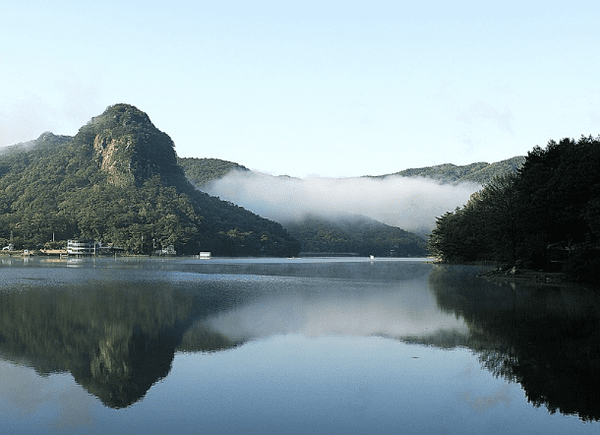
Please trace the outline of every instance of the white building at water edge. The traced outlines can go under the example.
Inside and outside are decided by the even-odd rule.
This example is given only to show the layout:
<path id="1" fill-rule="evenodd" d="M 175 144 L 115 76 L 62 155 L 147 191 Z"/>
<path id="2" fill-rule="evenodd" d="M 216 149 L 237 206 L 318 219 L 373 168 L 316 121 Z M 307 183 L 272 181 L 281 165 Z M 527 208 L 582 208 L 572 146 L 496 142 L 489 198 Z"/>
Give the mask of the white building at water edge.
<path id="1" fill-rule="evenodd" d="M 106 254 L 110 254 L 116 251 L 122 251 L 122 248 L 117 248 L 112 246 L 108 246 L 102 245 L 102 243 L 97 241 L 87 240 L 83 241 L 75 239 L 67 241 L 67 255 L 83 256 L 94 255 Z"/>

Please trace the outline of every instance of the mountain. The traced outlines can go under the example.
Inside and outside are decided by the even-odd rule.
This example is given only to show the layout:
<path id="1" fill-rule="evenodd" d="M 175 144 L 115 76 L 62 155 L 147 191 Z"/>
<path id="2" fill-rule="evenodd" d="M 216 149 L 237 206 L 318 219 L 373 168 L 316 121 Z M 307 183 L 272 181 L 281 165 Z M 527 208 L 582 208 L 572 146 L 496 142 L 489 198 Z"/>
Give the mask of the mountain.
<path id="1" fill-rule="evenodd" d="M 393 176 L 414 177 L 420 177 L 429 178 L 444 183 L 474 182 L 482 185 L 491 182 L 495 177 L 510 174 L 516 172 L 523 164 L 525 160 L 525 156 L 516 156 L 512 158 L 493 163 L 481 162 L 460 166 L 449 163 L 427 167 L 417 168 L 412 168 L 394 173 L 373 177 L 376 178 L 385 178 Z"/>
<path id="2" fill-rule="evenodd" d="M 302 217 L 290 218 L 293 214 L 290 209 L 286 215 L 270 217 L 278 221 L 300 242 L 302 252 L 324 253 L 339 252 L 350 252 L 362 255 L 407 256 L 427 255 L 424 238 L 418 235 L 390 225 L 362 216 L 336 214 L 335 217 L 318 215 L 314 211 Z M 249 208 L 258 212 L 270 209 L 265 202 L 261 203 L 260 195 L 248 189 L 249 184 L 258 183 L 270 195 L 269 200 L 281 196 L 282 201 L 291 201 L 281 191 L 293 190 L 302 191 L 301 181 L 285 176 L 275 177 L 249 170 L 245 167 L 234 162 L 215 159 L 178 159 L 187 177 L 199 189 L 216 194 L 220 191 L 233 190 L 233 196 L 223 195 L 230 198 L 240 194 L 250 202 L 242 202 Z M 374 177 L 357 177 L 353 180 L 388 180 L 393 183 L 392 178 L 400 176 L 411 178 L 428 178 L 444 184 L 456 184 L 466 181 L 477 184 L 486 184 L 496 176 L 514 173 L 522 165 L 524 157 L 518 156 L 513 158 L 491 164 L 482 162 L 463 166 L 447 164 L 423 168 L 408 169 L 400 172 Z M 221 180 L 220 189 L 211 189 L 217 180 Z M 419 209 L 419 203 L 414 203 L 412 212 Z"/>
<path id="3" fill-rule="evenodd" d="M 180 167 L 182 167 L 188 180 L 198 187 L 202 186 L 209 182 L 223 177 L 233 170 L 245 171 L 249 171 L 249 169 L 234 162 L 212 158 L 179 158 L 178 156 L 177 160 Z"/>
<path id="4" fill-rule="evenodd" d="M 479 162 L 460 166 L 449 163 L 421 168 L 411 168 L 393 173 L 375 176 L 364 176 L 375 179 L 383 179 L 396 176 L 415 178 L 420 177 L 432 179 L 444 183 L 450 183 L 471 182 L 481 184 L 488 184 L 494 177 L 515 173 L 523 164 L 526 156 L 516 156 L 511 158 L 493 163 Z M 178 163 L 184 170 L 186 177 L 194 184 L 199 187 L 209 182 L 223 177 L 233 170 L 251 171 L 246 167 L 234 162 L 211 158 L 178 158 Z"/>
<path id="5" fill-rule="evenodd" d="M 196 254 L 200 251 L 211 251 L 216 255 L 257 255 L 292 256 L 303 250 L 338 251 L 343 245 L 361 253 L 387 252 L 417 255 L 412 242 L 421 247 L 419 236 L 414 240 L 398 232 L 403 230 L 376 221 L 347 216 L 334 220 L 330 218 L 307 216 L 303 222 L 276 222 L 259 216 L 230 202 L 223 201 L 200 190 L 206 183 L 221 179 L 232 171 L 251 172 L 244 166 L 225 160 L 177 158 L 171 138 L 153 125 L 148 115 L 131 105 L 116 104 L 84 125 L 74 137 L 57 135 L 47 132 L 34 141 L 5 148 L 0 155 L 0 245 L 5 246 L 11 243 L 17 248 L 60 247 L 70 238 L 92 239 L 136 253 L 147 253 L 173 244 L 179 253 Z M 467 180 L 483 183 L 495 175 L 514 171 L 522 164 L 522 157 L 515 158 L 492 164 L 478 163 L 466 166 L 444 165 L 403 171 L 373 178 L 384 178 L 396 175 L 432 178 L 448 184 Z M 316 234 L 336 234 L 334 238 L 325 236 L 317 243 L 313 229 L 321 229 Z M 297 241 L 290 233 L 302 238 Z"/>
<path id="6" fill-rule="evenodd" d="M 314 254 L 349 253 L 364 256 L 372 255 L 390 257 L 427 256 L 426 239 L 418 235 L 364 216 L 357 215 L 339 214 L 325 216 L 309 213 L 298 219 L 287 219 L 279 221 L 289 233 L 293 237 L 300 242 L 301 252 Z M 287 176 L 281 176 L 275 177 L 249 170 L 245 167 L 233 162 L 215 159 L 204 159 L 186 158 L 179 161 L 188 179 L 200 189 L 206 189 L 210 186 L 210 182 L 221 179 L 233 171 L 247 172 L 251 175 L 263 176 L 267 179 L 292 180 Z"/>
<path id="7" fill-rule="evenodd" d="M 183 169 L 178 165 L 173 143 L 169 136 L 156 128 L 145 113 L 131 105 L 119 104 L 109 107 L 100 116 L 93 118 L 73 137 L 44 133 L 37 140 L 7 148 L 0 156 L 0 242 L 4 246 L 11 242 L 18 248 L 48 247 L 70 238 L 92 239 L 123 248 L 132 253 L 147 253 L 157 248 L 173 245 L 180 253 L 197 254 L 200 250 L 211 251 L 216 255 L 258 255 L 289 256 L 298 253 L 299 245 L 280 224 L 260 217 L 234 204 L 221 201 L 195 189 L 185 177 Z"/>
<path id="8" fill-rule="evenodd" d="M 360 215 L 344 215 L 333 218 L 329 218 L 313 215 L 308 215 L 303 220 L 284 223 L 285 227 L 293 237 L 300 241 L 302 253 L 352 253 L 360 256 L 397 257 L 422 257 L 427 256 L 426 241 L 423 237 Z"/>

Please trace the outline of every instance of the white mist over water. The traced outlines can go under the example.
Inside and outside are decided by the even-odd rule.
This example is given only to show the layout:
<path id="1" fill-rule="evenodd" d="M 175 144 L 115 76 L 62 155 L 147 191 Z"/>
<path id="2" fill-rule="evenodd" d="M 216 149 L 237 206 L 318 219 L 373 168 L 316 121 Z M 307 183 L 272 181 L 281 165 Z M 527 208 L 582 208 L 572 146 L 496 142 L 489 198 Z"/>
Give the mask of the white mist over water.
<path id="1" fill-rule="evenodd" d="M 441 184 L 431 179 L 390 176 L 382 179 L 369 177 L 351 178 L 331 178 L 313 177 L 302 179 L 283 176 L 277 177 L 255 171 L 232 171 L 227 176 L 203 186 L 202 190 L 212 195 L 241 206 L 259 215 L 284 224 L 299 220 L 309 214 L 331 217 L 350 214 L 366 216 L 384 223 L 417 233 L 429 232 L 435 225 L 436 217 L 463 205 L 467 202 L 471 194 L 481 189 L 481 185 L 473 183 Z"/>
<path id="2" fill-rule="evenodd" d="M 415 280 L 398 283 L 383 283 L 359 281 L 328 281 L 320 291 L 296 291 L 265 297 L 242 306 L 210 316 L 201 323 L 233 341 L 244 341 L 286 334 L 299 334 L 309 337 L 329 335 L 362 336 L 381 336 L 398 338 L 425 337 L 443 331 L 464 335 L 468 334 L 468 329 L 462 319 L 440 310 L 432 293 L 427 287 L 426 276 Z M 311 283 L 305 282 L 303 288 L 310 288 Z M 284 289 L 286 280 L 281 282 Z"/>

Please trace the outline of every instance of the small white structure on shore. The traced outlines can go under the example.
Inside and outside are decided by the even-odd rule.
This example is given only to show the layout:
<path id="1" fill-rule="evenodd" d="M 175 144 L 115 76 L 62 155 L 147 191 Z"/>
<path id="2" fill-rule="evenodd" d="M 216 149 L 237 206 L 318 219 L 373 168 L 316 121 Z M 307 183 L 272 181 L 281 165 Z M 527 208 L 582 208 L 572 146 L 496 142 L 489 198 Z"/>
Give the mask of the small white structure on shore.
<path id="1" fill-rule="evenodd" d="M 81 241 L 76 239 L 74 240 L 68 240 L 67 245 L 67 253 L 70 255 L 75 255 L 79 256 L 84 255 L 97 255 L 100 247 L 100 243 L 91 240 Z"/>
<path id="2" fill-rule="evenodd" d="M 162 249 L 156 250 L 154 251 L 154 255 L 163 256 L 174 256 L 176 255 L 176 251 L 174 247 L 174 245 L 169 245 L 165 248 L 163 247 Z"/>
<path id="3" fill-rule="evenodd" d="M 211 259 L 211 252 L 200 252 L 198 258 L 201 259 Z"/>
<path id="4" fill-rule="evenodd" d="M 123 251 L 123 248 L 115 247 L 111 245 L 104 245 L 100 242 L 92 240 L 85 240 L 71 239 L 67 241 L 67 248 L 65 254 L 77 256 L 95 256 L 105 254 L 105 255 L 114 253 L 118 251 Z M 62 254 L 63 250 L 53 250 L 55 254 L 57 253 Z M 49 253 L 47 249 L 46 253 Z"/>

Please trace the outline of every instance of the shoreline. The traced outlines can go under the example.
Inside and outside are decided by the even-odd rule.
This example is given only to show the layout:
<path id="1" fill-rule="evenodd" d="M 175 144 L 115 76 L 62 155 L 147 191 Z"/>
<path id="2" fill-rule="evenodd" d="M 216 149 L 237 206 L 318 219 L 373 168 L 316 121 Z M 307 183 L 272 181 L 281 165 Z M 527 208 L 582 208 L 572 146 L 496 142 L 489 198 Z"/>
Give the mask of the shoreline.
<path id="1" fill-rule="evenodd" d="M 569 280 L 566 274 L 562 272 L 554 272 L 538 271 L 527 269 L 519 269 L 514 266 L 510 268 L 500 266 L 495 269 L 477 275 L 477 276 L 493 282 L 520 282 L 542 284 L 565 284 L 576 283 Z"/>
<path id="2" fill-rule="evenodd" d="M 491 268 L 490 270 L 477 274 L 478 277 L 494 282 L 516 282 L 546 284 L 582 284 L 569 279 L 567 274 L 563 272 L 551 272 L 547 271 L 522 268 L 515 266 L 502 265 L 496 262 L 481 261 L 457 263 L 451 262 L 447 262 L 436 260 L 431 263 L 436 264 L 461 265 L 476 266 L 487 266 Z"/>

